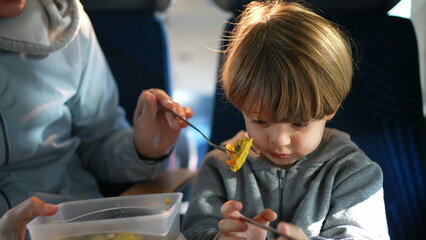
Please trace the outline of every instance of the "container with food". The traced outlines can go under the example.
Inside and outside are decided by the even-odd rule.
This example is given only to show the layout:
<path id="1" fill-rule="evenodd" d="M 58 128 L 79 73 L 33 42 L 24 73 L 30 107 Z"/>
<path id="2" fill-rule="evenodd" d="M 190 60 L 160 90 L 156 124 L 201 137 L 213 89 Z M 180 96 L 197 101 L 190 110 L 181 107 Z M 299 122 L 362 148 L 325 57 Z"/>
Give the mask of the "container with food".
<path id="1" fill-rule="evenodd" d="M 167 193 L 163 194 L 152 194 L 84 200 L 67 202 L 59 204 L 59 210 L 54 216 L 40 216 L 31 221 L 27 226 L 32 240 L 145 240 L 174 240 L 178 238 L 180 233 L 179 211 L 182 198 L 182 193 Z"/>

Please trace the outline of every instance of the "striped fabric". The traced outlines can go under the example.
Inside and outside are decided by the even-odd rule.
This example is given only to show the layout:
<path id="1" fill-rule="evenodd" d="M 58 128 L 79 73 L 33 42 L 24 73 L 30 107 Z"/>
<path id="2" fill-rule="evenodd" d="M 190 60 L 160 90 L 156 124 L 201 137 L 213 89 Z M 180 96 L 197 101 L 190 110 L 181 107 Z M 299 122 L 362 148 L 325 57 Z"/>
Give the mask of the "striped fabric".
<path id="1" fill-rule="evenodd" d="M 413 26 L 410 20 L 386 15 L 373 15 L 371 16 L 337 18 L 338 23 L 345 27 L 353 38 L 358 53 L 359 65 L 353 81 L 353 89 L 343 107 L 334 120 L 329 125 L 350 133 L 353 140 L 365 151 L 368 156 L 382 167 L 384 174 L 384 187 L 389 231 L 392 239 L 426 239 L 426 232 L 422 223 L 426 222 L 426 167 L 426 134 L 425 121 L 423 117 L 417 43 Z"/>
<path id="2" fill-rule="evenodd" d="M 170 63 L 166 29 L 162 20 L 155 16 L 155 6 L 143 1 L 130 1 L 127 5 L 115 0 L 107 1 L 106 5 L 95 0 L 84 0 L 82 3 L 86 10 L 91 20 L 99 42 L 108 62 L 119 89 L 119 102 L 126 112 L 126 117 L 131 125 L 133 122 L 133 115 L 137 102 L 139 96 L 142 90 L 150 88 L 161 88 L 171 95 Z M 100 188 L 104 196 L 115 196 L 121 193 L 126 189 L 133 185 L 133 183 L 124 183 L 122 184 L 99 181 Z M 135 3 L 138 7 L 131 5 Z"/>

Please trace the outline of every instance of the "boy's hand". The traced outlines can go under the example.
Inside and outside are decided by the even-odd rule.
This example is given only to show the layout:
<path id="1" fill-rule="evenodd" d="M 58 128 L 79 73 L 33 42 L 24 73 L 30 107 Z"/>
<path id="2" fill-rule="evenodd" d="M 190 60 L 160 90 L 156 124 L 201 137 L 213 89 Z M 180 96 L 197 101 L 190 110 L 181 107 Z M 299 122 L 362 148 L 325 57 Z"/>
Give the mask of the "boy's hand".
<path id="1" fill-rule="evenodd" d="M 182 107 L 178 104 L 172 101 L 170 97 L 163 90 L 157 89 L 150 89 L 142 92 L 139 97 L 133 120 L 134 130 L 134 141 L 138 154 L 144 157 L 151 158 L 158 158 L 167 155 L 171 150 L 177 141 L 181 128 L 187 126 L 184 122 L 178 119 L 171 113 L 166 110 L 171 109 L 185 118 L 190 118 L 193 114 L 191 109 L 186 107 Z"/>
<path id="2" fill-rule="evenodd" d="M 218 224 L 219 229 L 222 234 L 220 238 L 223 239 L 250 239 L 257 240 L 255 239 L 264 240 L 266 237 L 266 230 L 253 226 L 247 224 L 238 218 L 243 214 L 239 213 L 243 206 L 241 202 L 230 200 L 223 204 L 221 208 L 221 211 L 224 217 Z M 264 225 L 268 225 L 270 221 L 274 221 L 277 217 L 276 213 L 269 209 L 266 209 L 252 219 Z"/>
<path id="3" fill-rule="evenodd" d="M 26 224 L 33 218 L 37 216 L 47 216 L 55 214 L 58 210 L 58 207 L 56 205 L 48 204 L 39 199 L 35 197 L 31 197 L 14 208 L 11 209 L 3 215 L 0 219 L 0 239 L 15 240 L 24 240 L 26 233 Z"/>
<path id="4" fill-rule="evenodd" d="M 280 222 L 279 224 L 278 222 L 277 230 L 296 240 L 308 240 L 308 238 L 305 234 L 302 229 L 292 224 L 284 222 Z M 276 240 L 287 240 L 286 238 L 282 237 L 281 237 Z"/>

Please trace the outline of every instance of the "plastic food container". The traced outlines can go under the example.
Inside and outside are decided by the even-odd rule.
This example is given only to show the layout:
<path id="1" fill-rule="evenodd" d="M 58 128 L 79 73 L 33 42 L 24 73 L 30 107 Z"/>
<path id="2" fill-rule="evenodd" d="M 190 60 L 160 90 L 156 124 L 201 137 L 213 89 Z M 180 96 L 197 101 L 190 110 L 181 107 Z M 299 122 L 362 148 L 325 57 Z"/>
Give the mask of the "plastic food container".
<path id="1" fill-rule="evenodd" d="M 177 239 L 180 233 L 179 211 L 182 198 L 182 193 L 169 193 L 165 194 L 153 194 L 119 197 L 115 197 L 85 200 L 67 202 L 59 204 L 59 210 L 54 216 L 41 216 L 36 218 L 26 225 L 32 240 L 145 240 L 172 240 Z"/>

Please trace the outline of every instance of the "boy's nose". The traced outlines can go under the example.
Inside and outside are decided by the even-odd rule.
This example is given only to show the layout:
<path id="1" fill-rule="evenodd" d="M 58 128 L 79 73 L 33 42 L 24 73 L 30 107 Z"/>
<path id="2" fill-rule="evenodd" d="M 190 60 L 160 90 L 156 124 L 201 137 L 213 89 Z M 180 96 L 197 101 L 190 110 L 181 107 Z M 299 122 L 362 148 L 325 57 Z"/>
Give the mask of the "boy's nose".
<path id="1" fill-rule="evenodd" d="M 272 130 L 270 136 L 270 143 L 276 146 L 286 146 L 290 144 L 291 142 L 291 134 L 286 127 L 277 127 L 277 128 Z"/>

